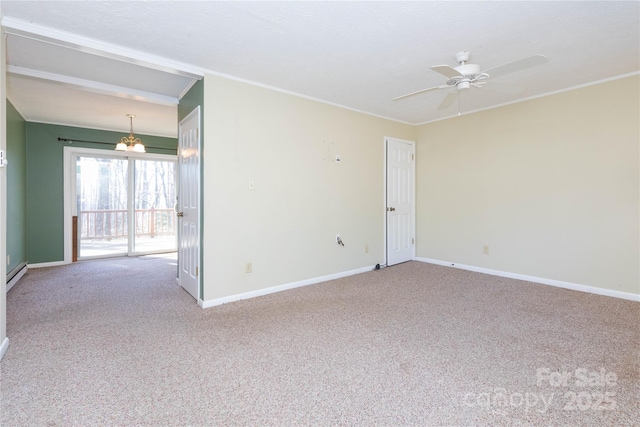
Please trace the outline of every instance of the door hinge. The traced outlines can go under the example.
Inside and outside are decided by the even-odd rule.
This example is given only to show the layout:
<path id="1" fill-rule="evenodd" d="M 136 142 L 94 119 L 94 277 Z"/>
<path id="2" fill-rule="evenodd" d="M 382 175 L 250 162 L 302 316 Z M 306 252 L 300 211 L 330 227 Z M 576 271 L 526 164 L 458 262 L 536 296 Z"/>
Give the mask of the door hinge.
<path id="1" fill-rule="evenodd" d="M 195 275 L 198 276 L 198 266 L 196 266 L 195 269 Z"/>
<path id="2" fill-rule="evenodd" d="M 414 155 L 412 152 L 411 159 L 412 160 L 414 160 Z"/>
<path id="3" fill-rule="evenodd" d="M 6 155 L 4 150 L 0 150 L 0 167 L 6 167 L 8 163 L 7 158 L 6 160 Z"/>
<path id="4" fill-rule="evenodd" d="M 414 238 L 412 238 L 412 244 L 415 244 Z"/>

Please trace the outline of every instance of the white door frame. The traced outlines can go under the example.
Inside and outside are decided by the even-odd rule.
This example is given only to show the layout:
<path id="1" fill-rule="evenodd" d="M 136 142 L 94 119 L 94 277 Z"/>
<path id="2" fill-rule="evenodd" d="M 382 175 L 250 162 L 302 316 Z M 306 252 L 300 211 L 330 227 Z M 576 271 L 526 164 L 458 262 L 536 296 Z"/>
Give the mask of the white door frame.
<path id="1" fill-rule="evenodd" d="M 75 163 L 75 157 L 84 155 L 88 156 L 109 157 L 133 158 L 141 160 L 168 160 L 177 161 L 177 155 L 147 153 L 125 152 L 120 151 L 88 148 L 65 146 L 63 149 L 63 192 L 64 204 L 63 211 L 64 257 L 63 262 L 59 263 L 51 263 L 51 265 L 58 264 L 72 264 L 72 217 L 77 214 L 77 206 L 72 196 L 75 192 L 76 184 L 76 174 L 72 172 L 72 167 Z"/>
<path id="2" fill-rule="evenodd" d="M 388 231 L 387 216 L 387 199 L 388 167 L 388 141 L 392 140 L 413 145 L 415 154 L 415 141 L 406 140 L 390 137 L 383 137 L 383 191 L 382 200 L 383 230 L 383 248 L 384 252 L 383 256 L 384 262 L 382 265 L 387 266 L 388 260 L 388 241 L 387 237 Z M 412 186 L 413 190 L 413 201 L 412 226 L 415 236 L 416 212 L 416 200 L 415 195 L 416 189 L 415 180 L 416 176 L 415 169 L 415 158 L 414 161 L 414 170 Z M 415 249 L 417 244 L 417 240 L 414 236 L 414 243 L 412 247 L 412 259 L 415 259 L 416 255 Z"/>

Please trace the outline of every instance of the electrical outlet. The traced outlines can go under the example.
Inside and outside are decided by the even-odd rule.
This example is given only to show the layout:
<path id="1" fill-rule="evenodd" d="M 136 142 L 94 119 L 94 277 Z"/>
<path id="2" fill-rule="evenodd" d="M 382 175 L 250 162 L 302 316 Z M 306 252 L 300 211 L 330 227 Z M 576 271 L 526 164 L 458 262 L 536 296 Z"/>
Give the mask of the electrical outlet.
<path id="1" fill-rule="evenodd" d="M 365 244 L 364 251 L 364 253 L 369 253 L 369 245 L 367 244 Z"/>
<path id="2" fill-rule="evenodd" d="M 245 273 L 252 273 L 252 264 L 251 262 L 247 262 L 245 266 Z"/>
<path id="3" fill-rule="evenodd" d="M 487 245 L 483 245 L 483 254 L 489 255 L 487 254 L 491 253 L 489 251 L 489 246 Z"/>

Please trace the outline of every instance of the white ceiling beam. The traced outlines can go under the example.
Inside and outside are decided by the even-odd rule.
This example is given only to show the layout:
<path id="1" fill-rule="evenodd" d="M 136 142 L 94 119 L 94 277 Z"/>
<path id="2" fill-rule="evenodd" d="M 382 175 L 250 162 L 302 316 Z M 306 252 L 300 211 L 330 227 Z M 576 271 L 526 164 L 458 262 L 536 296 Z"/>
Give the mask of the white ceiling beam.
<path id="1" fill-rule="evenodd" d="M 5 33 L 27 38 L 60 46 L 103 57 L 120 61 L 172 74 L 199 80 L 204 76 L 204 71 L 188 64 L 113 44 L 89 38 L 9 17 L 4 17 L 1 22 Z"/>
<path id="2" fill-rule="evenodd" d="M 119 86 L 88 80 L 32 69 L 10 65 L 6 67 L 8 73 L 25 77 L 53 82 L 70 87 L 96 93 L 102 94 L 156 104 L 170 106 L 176 106 L 179 102 L 178 98 L 147 92 Z"/>

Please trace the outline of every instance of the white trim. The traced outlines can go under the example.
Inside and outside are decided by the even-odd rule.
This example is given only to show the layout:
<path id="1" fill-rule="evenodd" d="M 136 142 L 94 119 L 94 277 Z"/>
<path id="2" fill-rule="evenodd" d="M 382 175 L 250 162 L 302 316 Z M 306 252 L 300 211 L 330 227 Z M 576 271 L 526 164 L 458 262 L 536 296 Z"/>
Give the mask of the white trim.
<path id="1" fill-rule="evenodd" d="M 2 24 L 5 33 L 38 41 L 52 44 L 111 59 L 115 59 L 128 63 L 168 73 L 194 79 L 201 79 L 204 75 L 203 70 L 188 64 L 140 51 L 67 32 L 9 17 L 3 17 Z"/>
<path id="2" fill-rule="evenodd" d="M 304 280 L 257 290 L 228 296 L 210 300 L 200 300 L 199 303 L 202 308 L 208 308 L 228 303 L 266 295 L 305 286 L 319 283 L 337 279 L 367 272 L 372 271 L 374 267 L 370 266 L 338 273 L 328 275 Z"/>
<path id="3" fill-rule="evenodd" d="M 6 292 L 7 292 L 25 275 L 28 270 L 28 268 L 27 264 L 24 264 L 22 268 L 12 277 L 10 281 L 6 283 Z"/>
<path id="4" fill-rule="evenodd" d="M 72 261 L 73 244 L 72 239 L 72 216 L 74 216 L 76 206 L 71 199 L 76 183 L 76 174 L 71 172 L 72 157 L 74 156 L 76 147 L 71 147 L 65 146 L 63 149 L 63 258 L 64 264 L 70 264 Z"/>
<path id="5" fill-rule="evenodd" d="M 7 336 L 7 319 L 6 288 L 6 277 L 7 273 L 6 269 L 7 245 L 6 233 L 7 229 L 7 168 L 0 167 L 0 277 L 2 277 L 2 285 L 0 285 L 0 339 L 3 343 L 0 347 L 0 359 L 4 355 L 7 350 L 9 343 Z M 4 28 L 0 27 L 0 131 L 0 149 L 6 152 L 7 146 L 7 134 L 6 130 L 7 120 L 7 110 L 6 95 L 7 91 L 6 82 L 6 40 L 4 36 Z M 0 18 L 2 15 L 2 5 L 0 1 Z"/>
<path id="6" fill-rule="evenodd" d="M 28 269 L 41 268 L 54 267 L 66 265 L 70 264 L 72 262 L 60 261 L 56 261 L 54 262 L 50 262 L 31 264 L 27 264 Z"/>
<path id="7" fill-rule="evenodd" d="M 508 272 L 467 265 L 451 262 L 419 257 L 415 257 L 416 261 L 445 266 L 486 274 L 520 280 L 573 290 L 601 295 L 639 302 L 640 302 L 640 294 L 636 294 L 608 289 L 562 281 Z"/>
<path id="8" fill-rule="evenodd" d="M 191 89 L 200 79 L 192 79 L 188 84 L 178 96 L 178 100 L 181 100 Z"/>
<path id="9" fill-rule="evenodd" d="M 559 90 L 536 95 L 529 97 L 508 102 L 461 113 L 461 115 L 465 115 L 489 110 L 536 99 L 554 95 L 583 88 L 605 83 L 625 78 L 631 77 L 636 75 L 640 75 L 640 71 L 637 71 L 617 76 L 607 78 L 587 83 L 582 84 Z M 412 125 L 416 126 L 420 126 L 432 123 L 459 117 L 458 112 L 454 115 L 423 122 Z"/>
<path id="10" fill-rule="evenodd" d="M 134 159 L 129 157 L 126 158 L 127 164 L 127 172 L 126 177 L 127 181 L 126 186 L 127 184 L 127 221 L 128 225 L 127 230 L 127 251 L 126 255 L 128 256 L 133 253 L 135 237 L 136 222 L 135 221 L 135 182 Z M 76 190 L 71 192 L 74 196 L 74 200 L 77 196 L 77 181 L 73 184 L 72 189 Z M 80 257 L 80 252 L 81 250 L 80 243 L 78 243 L 78 260 L 85 259 Z M 74 215 L 78 215 L 77 211 Z M 76 207 L 76 212 L 77 210 L 77 204 Z"/>
<path id="11" fill-rule="evenodd" d="M 381 264 L 386 266 L 387 262 L 387 254 L 388 250 L 387 245 L 387 214 L 386 210 L 387 206 L 387 162 L 388 142 L 387 144 L 388 137 L 383 137 L 383 187 L 382 204 L 383 226 L 383 254 L 382 258 L 383 260 Z"/>
<path id="12" fill-rule="evenodd" d="M 178 98 L 139 90 L 127 87 L 118 86 L 95 81 L 89 80 L 37 70 L 11 65 L 6 68 L 8 73 L 32 79 L 48 81 L 58 83 L 65 86 L 93 93 L 106 95 L 143 102 L 166 106 L 175 106 L 179 103 Z"/>
<path id="13" fill-rule="evenodd" d="M 377 114 L 328 101 L 318 98 L 305 95 L 273 86 L 210 70 L 205 69 L 204 72 L 211 75 L 255 86 L 313 101 L 366 115 L 416 127 L 432 123 L 459 117 L 458 113 L 453 115 L 422 122 L 415 123 L 402 120 Z M 637 75 L 640 75 L 640 72 L 633 72 L 579 85 L 568 88 L 536 95 L 529 97 L 508 102 L 462 113 L 464 115 L 493 109 L 522 102 L 553 95 L 573 90 L 604 83 Z"/>
<path id="14" fill-rule="evenodd" d="M 6 353 L 9 347 L 9 338 L 5 338 L 0 346 L 0 361 Z"/>
<path id="15" fill-rule="evenodd" d="M 250 85 L 293 96 L 300 98 L 309 100 L 323 104 L 332 106 L 362 114 L 372 117 L 380 118 L 394 122 L 412 126 L 416 126 L 416 124 L 398 119 L 385 116 L 362 110 L 314 97 L 277 87 L 238 77 L 210 70 L 205 70 L 206 74 Z"/>

